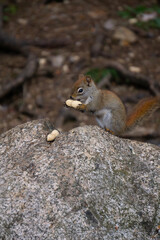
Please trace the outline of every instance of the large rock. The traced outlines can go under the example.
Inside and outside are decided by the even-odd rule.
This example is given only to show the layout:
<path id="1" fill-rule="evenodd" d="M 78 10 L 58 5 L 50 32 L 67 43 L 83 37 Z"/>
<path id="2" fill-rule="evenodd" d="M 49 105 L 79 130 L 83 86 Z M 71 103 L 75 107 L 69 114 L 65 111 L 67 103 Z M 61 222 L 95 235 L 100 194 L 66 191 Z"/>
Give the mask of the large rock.
<path id="1" fill-rule="evenodd" d="M 51 131 L 50 124 L 47 120 L 31 122 L 18 126 L 3 134 L 0 139 L 0 239 L 11 240 L 38 240 L 58 240 L 70 239 L 79 240 L 99 240 L 103 239 L 108 240 L 143 240 L 151 240 L 151 236 L 155 234 L 156 227 L 160 222 L 160 188 L 160 149 L 153 145 L 135 142 L 119 138 L 111 135 L 96 126 L 79 127 L 61 135 L 51 144 L 46 142 L 46 135 Z"/>

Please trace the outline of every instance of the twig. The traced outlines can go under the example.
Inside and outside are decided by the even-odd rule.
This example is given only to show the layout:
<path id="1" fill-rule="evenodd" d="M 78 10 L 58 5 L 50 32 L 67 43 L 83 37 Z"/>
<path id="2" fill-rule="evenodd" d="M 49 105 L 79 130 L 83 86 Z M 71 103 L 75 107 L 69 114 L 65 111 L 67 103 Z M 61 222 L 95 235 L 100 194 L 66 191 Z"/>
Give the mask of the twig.
<path id="1" fill-rule="evenodd" d="M 50 48 L 63 47 L 69 45 L 71 43 L 71 39 L 68 37 L 66 37 L 62 38 L 58 37 L 53 39 L 47 40 L 43 39 L 39 40 L 29 40 L 25 41 L 24 39 L 23 44 L 24 45 L 29 45 L 38 47 L 43 48 Z"/>
<path id="2" fill-rule="evenodd" d="M 119 74 L 126 78 L 129 78 L 131 84 L 138 85 L 136 86 L 148 88 L 150 87 L 149 81 L 150 83 L 150 79 L 141 75 L 136 74 L 129 71 L 122 65 L 120 63 L 113 61 L 106 61 L 105 63 L 105 67 L 108 68 L 112 68 L 116 69 Z"/>
<path id="3" fill-rule="evenodd" d="M 159 94 L 159 89 L 160 85 L 152 79 L 147 77 L 140 74 L 138 74 L 131 72 L 124 67 L 123 65 L 118 62 L 111 60 L 107 61 L 104 61 L 104 66 L 103 68 L 112 68 L 116 70 L 122 78 L 127 79 L 129 79 L 129 83 L 134 85 L 138 87 L 142 87 L 148 89 L 152 94 L 157 95 Z M 102 68 L 102 66 L 101 64 L 100 68 Z"/>
<path id="4" fill-rule="evenodd" d="M 66 45 L 70 43 L 70 39 L 68 38 L 58 39 L 46 40 L 42 40 L 24 41 L 18 40 L 13 37 L 9 35 L 1 29 L 0 30 L 0 49 L 7 51 L 11 51 L 17 53 L 19 53 L 28 58 L 27 62 L 25 67 L 16 79 L 9 81 L 5 85 L 1 86 L 0 87 L 0 98 L 4 98 L 6 95 L 29 79 L 33 77 L 33 76 L 37 70 L 38 64 L 37 57 L 36 59 L 35 55 L 31 54 L 27 46 L 28 45 L 32 45 L 40 47 L 61 47 Z"/>
<path id="5" fill-rule="evenodd" d="M 44 48 L 52 48 L 63 47 L 71 43 L 71 39 L 69 37 L 50 39 L 52 40 L 43 40 L 45 39 L 37 40 L 18 40 L 15 38 L 7 34 L 7 33 L 0 29 L 0 49 L 8 51 L 12 51 L 16 53 L 20 53 L 26 56 L 28 56 L 29 51 L 27 47 L 28 46 L 34 46 Z"/>
<path id="6" fill-rule="evenodd" d="M 20 53 L 24 55 L 28 55 L 26 50 L 23 48 L 24 46 L 23 42 L 17 40 L 13 37 L 7 34 L 7 33 L 0 29 L 0 49 L 4 51 L 4 50 L 7 51 L 12 51 L 16 53 Z"/>
<path id="7" fill-rule="evenodd" d="M 34 54 L 29 54 L 27 62 L 25 67 L 16 79 L 11 81 L 3 86 L 0 86 L 0 98 L 3 98 L 12 91 L 16 88 L 22 84 L 27 80 L 33 77 L 33 76 L 36 72 L 38 67 L 38 63 L 37 59 Z"/>

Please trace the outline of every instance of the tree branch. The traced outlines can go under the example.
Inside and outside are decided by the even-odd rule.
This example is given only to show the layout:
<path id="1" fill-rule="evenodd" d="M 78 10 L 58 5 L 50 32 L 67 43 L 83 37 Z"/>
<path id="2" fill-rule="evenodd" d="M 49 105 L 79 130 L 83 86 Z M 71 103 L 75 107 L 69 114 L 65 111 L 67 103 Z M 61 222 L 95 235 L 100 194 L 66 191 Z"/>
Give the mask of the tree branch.
<path id="1" fill-rule="evenodd" d="M 111 60 L 106 60 L 103 65 L 105 66 L 103 68 L 112 68 L 116 70 L 122 78 L 127 79 L 129 80 L 129 84 L 130 84 L 134 85 L 138 87 L 142 87 L 147 89 L 154 95 L 159 95 L 160 84 L 156 82 L 152 79 L 148 77 L 144 76 L 143 75 L 131 72 L 124 67 L 123 65 L 118 62 Z M 101 64 L 100 68 L 102 68 L 102 66 Z M 97 68 L 97 63 L 96 66 Z"/>
<path id="2" fill-rule="evenodd" d="M 36 72 L 38 67 L 38 63 L 37 59 L 34 55 L 30 53 L 28 57 L 27 62 L 25 67 L 16 79 L 12 80 L 11 80 L 6 84 L 2 86 L 0 86 L 0 98 L 3 98 L 12 91 L 16 88 L 21 85 L 27 80 L 33 77 L 33 76 Z"/>

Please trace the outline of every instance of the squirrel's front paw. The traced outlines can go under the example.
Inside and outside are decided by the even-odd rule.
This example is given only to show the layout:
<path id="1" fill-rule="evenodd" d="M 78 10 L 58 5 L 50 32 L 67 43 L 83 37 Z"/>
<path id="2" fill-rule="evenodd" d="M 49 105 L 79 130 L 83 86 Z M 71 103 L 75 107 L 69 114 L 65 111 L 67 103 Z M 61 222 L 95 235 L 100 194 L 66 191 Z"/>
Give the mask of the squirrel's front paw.
<path id="1" fill-rule="evenodd" d="M 72 107 L 73 108 L 78 109 L 78 106 L 82 104 L 80 101 L 68 99 L 66 102 L 65 102 L 68 107 Z"/>
<path id="2" fill-rule="evenodd" d="M 82 104 L 79 104 L 76 109 L 82 112 L 85 112 L 86 110 L 86 105 Z"/>

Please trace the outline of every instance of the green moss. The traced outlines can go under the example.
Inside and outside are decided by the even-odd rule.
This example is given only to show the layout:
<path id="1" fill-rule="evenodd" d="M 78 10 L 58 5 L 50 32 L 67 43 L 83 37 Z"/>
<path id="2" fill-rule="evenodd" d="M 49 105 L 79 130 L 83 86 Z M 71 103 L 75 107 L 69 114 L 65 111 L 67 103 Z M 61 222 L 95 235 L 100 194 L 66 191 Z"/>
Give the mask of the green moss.
<path id="1" fill-rule="evenodd" d="M 160 18 L 156 18 L 154 19 L 146 22 L 138 21 L 136 24 L 137 26 L 143 28 L 145 30 L 149 30 L 151 28 L 156 28 L 160 29 Z"/>
<path id="2" fill-rule="evenodd" d="M 119 11 L 118 14 L 120 16 L 123 18 L 127 19 L 132 18 L 136 18 L 141 14 L 155 12 L 157 12 L 158 15 L 160 15 L 160 6 L 158 5 L 154 5 L 150 7 L 143 6 L 143 5 L 136 6 L 138 7 L 133 8 L 129 6 L 124 6 L 124 10 L 123 11 Z M 146 22 L 139 21 L 135 24 L 139 27 L 145 29 L 143 30 L 147 30 L 151 28 L 160 28 L 160 16 L 158 16 L 158 17 L 152 20 L 150 20 Z"/>
<path id="3" fill-rule="evenodd" d="M 92 68 L 94 69 L 90 69 L 86 74 L 86 75 L 90 75 L 96 83 L 100 82 L 102 79 L 108 75 L 111 75 L 111 77 L 118 81 L 119 79 L 119 75 L 117 71 L 115 69 L 111 68 L 105 68 L 101 69 L 97 68 Z"/>
<path id="4" fill-rule="evenodd" d="M 4 14 L 3 19 L 4 22 L 8 22 L 10 20 L 10 16 L 13 15 L 15 15 L 16 14 L 18 9 L 16 5 L 12 4 L 8 5 L 4 8 L 3 13 Z"/>

